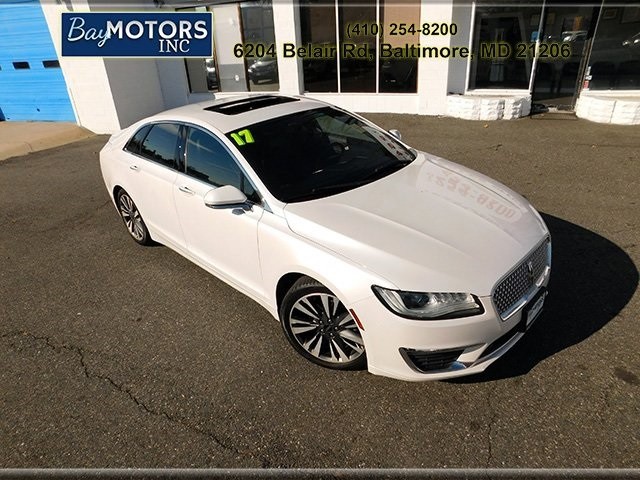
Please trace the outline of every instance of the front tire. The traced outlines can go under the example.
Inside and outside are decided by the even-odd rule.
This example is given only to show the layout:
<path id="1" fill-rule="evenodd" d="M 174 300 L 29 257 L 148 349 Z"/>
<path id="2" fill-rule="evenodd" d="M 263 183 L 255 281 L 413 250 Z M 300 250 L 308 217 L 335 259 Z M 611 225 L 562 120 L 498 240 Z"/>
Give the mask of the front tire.
<path id="1" fill-rule="evenodd" d="M 135 204 L 129 195 L 125 190 L 120 190 L 116 197 L 116 201 L 119 212 L 131 237 L 138 243 L 145 246 L 152 245 L 153 243 L 146 225 Z"/>
<path id="2" fill-rule="evenodd" d="M 285 335 L 292 346 L 299 354 L 312 362 L 327 368 L 342 370 L 361 369 L 366 366 L 366 357 L 364 344 L 359 328 L 348 310 L 334 294 L 322 284 L 308 277 L 303 277 L 294 284 L 284 297 L 280 310 L 280 318 Z"/>

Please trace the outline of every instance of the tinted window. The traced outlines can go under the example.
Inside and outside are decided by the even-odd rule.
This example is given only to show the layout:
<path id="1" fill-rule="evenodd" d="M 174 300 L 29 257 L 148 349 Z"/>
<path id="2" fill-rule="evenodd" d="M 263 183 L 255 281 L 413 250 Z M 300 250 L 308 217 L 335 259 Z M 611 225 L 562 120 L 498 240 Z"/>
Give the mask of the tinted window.
<path id="1" fill-rule="evenodd" d="M 139 154 L 142 142 L 151 128 L 152 127 L 148 125 L 140 129 L 131 139 L 127 144 L 125 148 L 128 151 L 134 153 Z"/>
<path id="2" fill-rule="evenodd" d="M 589 62 L 592 79 L 589 86 L 593 90 L 635 90 L 640 89 L 640 6 L 633 6 L 617 7 L 613 2 L 607 1 L 603 7 L 593 44 L 593 48 Z"/>
<path id="3" fill-rule="evenodd" d="M 187 140 L 187 174 L 217 187 L 227 185 L 235 186 L 245 193 L 248 199 L 258 203 L 259 198 L 255 190 L 247 180 L 232 156 L 222 144 L 211 135 L 199 129 L 191 128 L 188 133 Z"/>
<path id="4" fill-rule="evenodd" d="M 320 198 L 349 190 L 367 184 L 401 169 L 414 159 L 415 155 L 387 133 L 363 122 L 347 113 L 330 107 L 291 114 L 252 125 L 227 134 L 228 138 L 235 143 L 240 151 L 264 184 L 275 197 L 286 203 Z"/>
<path id="5" fill-rule="evenodd" d="M 140 154 L 154 161 L 169 167 L 175 167 L 177 160 L 177 150 L 179 134 L 179 125 L 164 123 L 153 125 L 150 131 L 142 143 Z"/>
<path id="6" fill-rule="evenodd" d="M 540 2 L 535 6 L 526 0 L 511 0 L 503 4 L 490 0 L 481 0 L 476 8 L 473 45 L 473 51 L 469 84 L 470 89 L 492 88 L 503 89 L 528 89 L 532 64 L 532 58 L 518 58 L 514 55 L 498 60 L 489 57 L 493 56 L 486 52 L 482 55 L 482 49 L 496 42 L 507 42 L 515 50 L 516 44 L 520 43 L 529 45 L 537 39 L 542 7 Z M 546 42 L 558 42 L 562 39 L 545 39 Z M 558 15 L 558 21 L 562 18 Z"/>

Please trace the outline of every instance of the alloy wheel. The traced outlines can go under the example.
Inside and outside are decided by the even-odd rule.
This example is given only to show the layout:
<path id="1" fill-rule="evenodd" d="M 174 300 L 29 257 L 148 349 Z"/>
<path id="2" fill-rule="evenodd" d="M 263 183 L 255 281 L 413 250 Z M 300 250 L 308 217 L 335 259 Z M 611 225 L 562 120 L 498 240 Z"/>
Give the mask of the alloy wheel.
<path id="1" fill-rule="evenodd" d="M 292 336 L 307 353 L 322 361 L 337 364 L 354 361 L 364 354 L 364 344 L 359 330 L 352 316 L 336 296 L 328 293 L 312 293 L 299 298 L 294 304 L 289 313 L 288 320 Z"/>
<path id="2" fill-rule="evenodd" d="M 143 222 L 139 212 L 129 195 L 124 193 L 119 196 L 119 210 L 126 226 L 129 232 L 134 239 L 139 242 L 143 240 L 145 235 Z"/>

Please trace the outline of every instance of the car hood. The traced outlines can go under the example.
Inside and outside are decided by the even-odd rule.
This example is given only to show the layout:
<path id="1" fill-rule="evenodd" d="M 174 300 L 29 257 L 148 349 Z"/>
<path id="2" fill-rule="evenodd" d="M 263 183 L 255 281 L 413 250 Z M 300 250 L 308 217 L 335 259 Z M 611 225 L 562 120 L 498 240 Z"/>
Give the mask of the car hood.
<path id="1" fill-rule="evenodd" d="M 526 199 L 499 183 L 479 173 L 443 159 L 421 152 L 416 160 L 403 169 L 377 181 L 350 191 L 317 200 L 288 204 L 285 208 L 285 216 L 292 231 L 345 257 L 382 277 L 399 289 L 417 291 L 469 292 L 481 296 L 489 295 L 497 281 L 538 244 L 547 233 L 546 226 Z"/>

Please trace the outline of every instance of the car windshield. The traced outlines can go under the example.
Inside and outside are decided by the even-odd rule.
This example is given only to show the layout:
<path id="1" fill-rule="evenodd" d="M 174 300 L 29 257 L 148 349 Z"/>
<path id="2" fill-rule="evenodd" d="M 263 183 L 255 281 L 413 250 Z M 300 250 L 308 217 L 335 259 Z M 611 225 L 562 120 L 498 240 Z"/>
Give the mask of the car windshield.
<path id="1" fill-rule="evenodd" d="M 251 125 L 227 134 L 228 138 L 235 143 L 271 193 L 280 201 L 290 203 L 320 198 L 339 193 L 367 184 L 397 171 L 415 159 L 415 154 L 387 133 L 369 125 L 338 109 L 326 107 L 296 113 Z"/>

